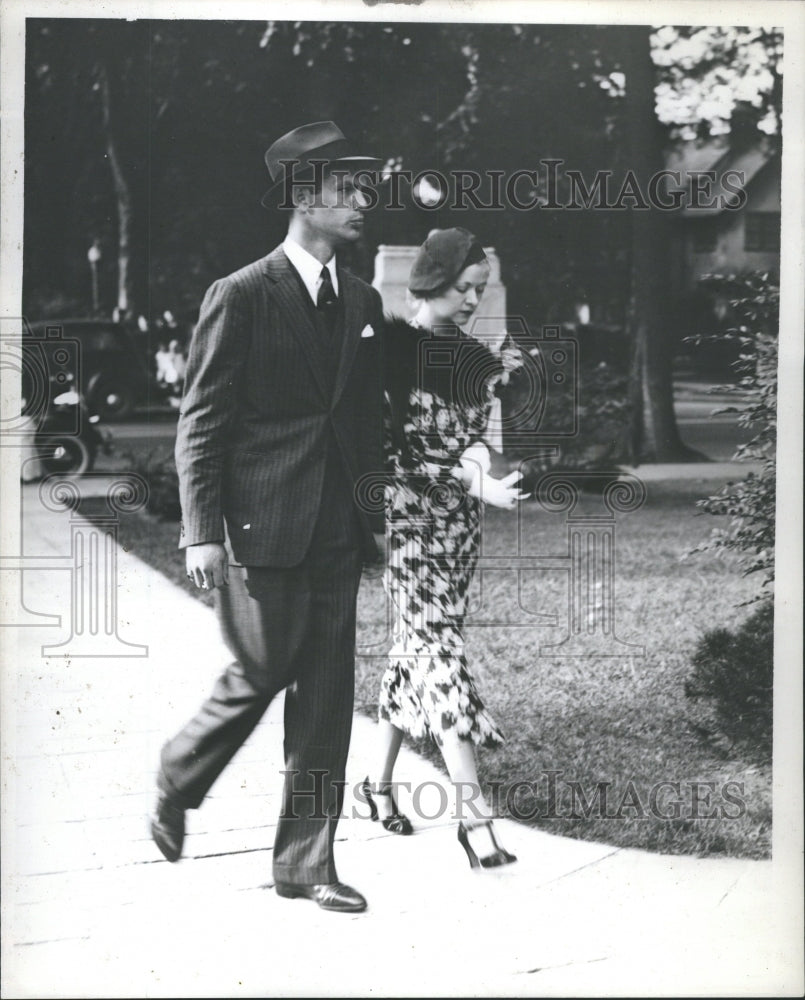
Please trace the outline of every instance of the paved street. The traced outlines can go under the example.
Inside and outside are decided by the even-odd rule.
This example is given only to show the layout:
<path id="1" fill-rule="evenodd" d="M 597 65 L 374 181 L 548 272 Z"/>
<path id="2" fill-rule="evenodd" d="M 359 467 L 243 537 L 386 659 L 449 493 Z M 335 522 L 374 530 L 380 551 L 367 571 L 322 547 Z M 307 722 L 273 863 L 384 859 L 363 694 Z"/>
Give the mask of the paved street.
<path id="1" fill-rule="evenodd" d="M 739 427 L 735 414 L 718 414 L 713 412 L 729 406 L 737 406 L 738 400 L 729 394 L 712 392 L 712 387 L 705 383 L 678 380 L 675 384 L 675 410 L 679 431 L 684 443 L 715 462 L 727 462 L 732 459 L 738 445 L 747 442 L 752 436 L 751 429 Z"/>

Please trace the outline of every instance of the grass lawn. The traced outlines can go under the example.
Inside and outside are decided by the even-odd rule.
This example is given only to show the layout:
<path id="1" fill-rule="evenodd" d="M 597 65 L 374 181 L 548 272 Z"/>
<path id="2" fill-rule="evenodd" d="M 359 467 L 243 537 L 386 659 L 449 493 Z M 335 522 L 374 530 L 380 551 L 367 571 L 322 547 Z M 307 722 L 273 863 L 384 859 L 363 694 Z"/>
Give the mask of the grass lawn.
<path id="1" fill-rule="evenodd" d="M 716 483 L 649 482 L 647 503 L 637 512 L 617 515 L 615 556 L 616 633 L 621 640 L 645 646 L 644 657 L 558 656 L 539 647 L 562 640 L 567 603 L 567 578 L 559 569 L 520 571 L 520 589 L 514 557 L 518 543 L 518 515 L 491 509 L 485 515 L 484 556 L 505 556 L 512 565 L 476 576 L 474 623 L 467 628 L 468 660 L 483 699 L 508 738 L 502 749 L 478 751 L 481 776 L 505 812 L 553 833 L 667 853 L 765 858 L 771 853 L 771 763 L 749 749 L 727 743 L 715 730 L 709 705 L 685 697 L 684 687 L 696 641 L 705 630 L 718 626 L 736 627 L 752 610 L 738 605 L 755 595 L 760 581 L 742 578 L 734 562 L 708 554 L 682 560 L 683 554 L 708 536 L 717 519 L 696 513 L 694 500 L 715 490 Z M 385 598 L 379 577 L 364 578 L 360 591 L 356 707 L 374 717 L 387 640 Z M 201 601 L 212 604 L 212 596 L 195 590 L 184 576 L 183 555 L 176 550 L 178 526 L 143 512 L 121 515 L 120 542 Z M 523 555 L 563 555 L 566 545 L 565 514 L 548 514 L 531 502 L 522 506 L 518 545 Z M 415 747 L 440 765 L 438 750 L 427 740 Z M 579 511 L 592 513 L 602 508 L 597 497 L 584 497 Z M 559 625 L 535 624 L 535 613 L 558 616 Z"/>

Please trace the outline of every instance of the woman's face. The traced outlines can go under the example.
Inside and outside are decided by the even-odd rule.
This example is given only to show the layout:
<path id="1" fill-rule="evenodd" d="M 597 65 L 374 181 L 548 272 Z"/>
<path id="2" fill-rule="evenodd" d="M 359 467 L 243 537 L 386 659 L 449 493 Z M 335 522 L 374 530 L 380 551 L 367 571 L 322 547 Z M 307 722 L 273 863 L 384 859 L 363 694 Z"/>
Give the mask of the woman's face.
<path id="1" fill-rule="evenodd" d="M 464 269 L 446 291 L 437 297 L 426 301 L 432 324 L 451 323 L 461 327 L 467 324 L 476 310 L 486 287 L 490 273 L 489 261 L 481 261 Z"/>

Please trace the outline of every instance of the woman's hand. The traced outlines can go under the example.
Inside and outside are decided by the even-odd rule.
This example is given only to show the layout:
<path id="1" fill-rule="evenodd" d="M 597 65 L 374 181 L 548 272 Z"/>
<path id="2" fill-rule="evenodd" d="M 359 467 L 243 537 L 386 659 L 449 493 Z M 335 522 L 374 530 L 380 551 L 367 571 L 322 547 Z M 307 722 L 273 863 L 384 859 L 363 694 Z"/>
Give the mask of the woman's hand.
<path id="1" fill-rule="evenodd" d="M 523 354 L 519 347 L 514 345 L 502 347 L 499 353 L 503 371 L 499 378 L 499 384 L 504 386 L 508 384 L 511 373 L 518 371 L 524 364 Z"/>
<path id="2" fill-rule="evenodd" d="M 468 489 L 470 495 L 476 497 L 487 504 L 504 509 L 513 509 L 519 501 L 526 498 L 530 495 L 515 488 L 515 484 L 524 476 L 518 469 L 501 479 L 496 479 L 485 474 L 478 469 Z"/>
<path id="3" fill-rule="evenodd" d="M 524 366 L 524 359 L 521 349 L 515 345 L 502 348 L 500 355 L 503 367 L 506 372 L 515 371 Z"/>

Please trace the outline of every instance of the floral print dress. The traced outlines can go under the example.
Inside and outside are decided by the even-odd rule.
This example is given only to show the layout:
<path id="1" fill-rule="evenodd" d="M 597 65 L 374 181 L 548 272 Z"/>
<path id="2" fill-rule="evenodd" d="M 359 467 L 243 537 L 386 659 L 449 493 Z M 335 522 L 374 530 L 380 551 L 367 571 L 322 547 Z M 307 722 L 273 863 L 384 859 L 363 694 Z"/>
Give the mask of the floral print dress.
<path id="1" fill-rule="evenodd" d="M 450 402 L 420 387 L 410 390 L 403 428 L 405 448 L 392 446 L 387 432 L 390 480 L 386 490 L 386 526 L 387 560 L 384 582 L 394 617 L 393 640 L 379 698 L 379 716 L 415 738 L 430 735 L 440 746 L 444 732 L 455 729 L 459 737 L 490 748 L 503 742 L 503 735 L 484 707 L 467 666 L 464 647 L 464 622 L 470 586 L 478 557 L 481 530 L 480 501 L 449 473 L 469 446 L 483 438 L 494 396 L 494 379 L 487 384 L 488 399 L 472 405 Z"/>

